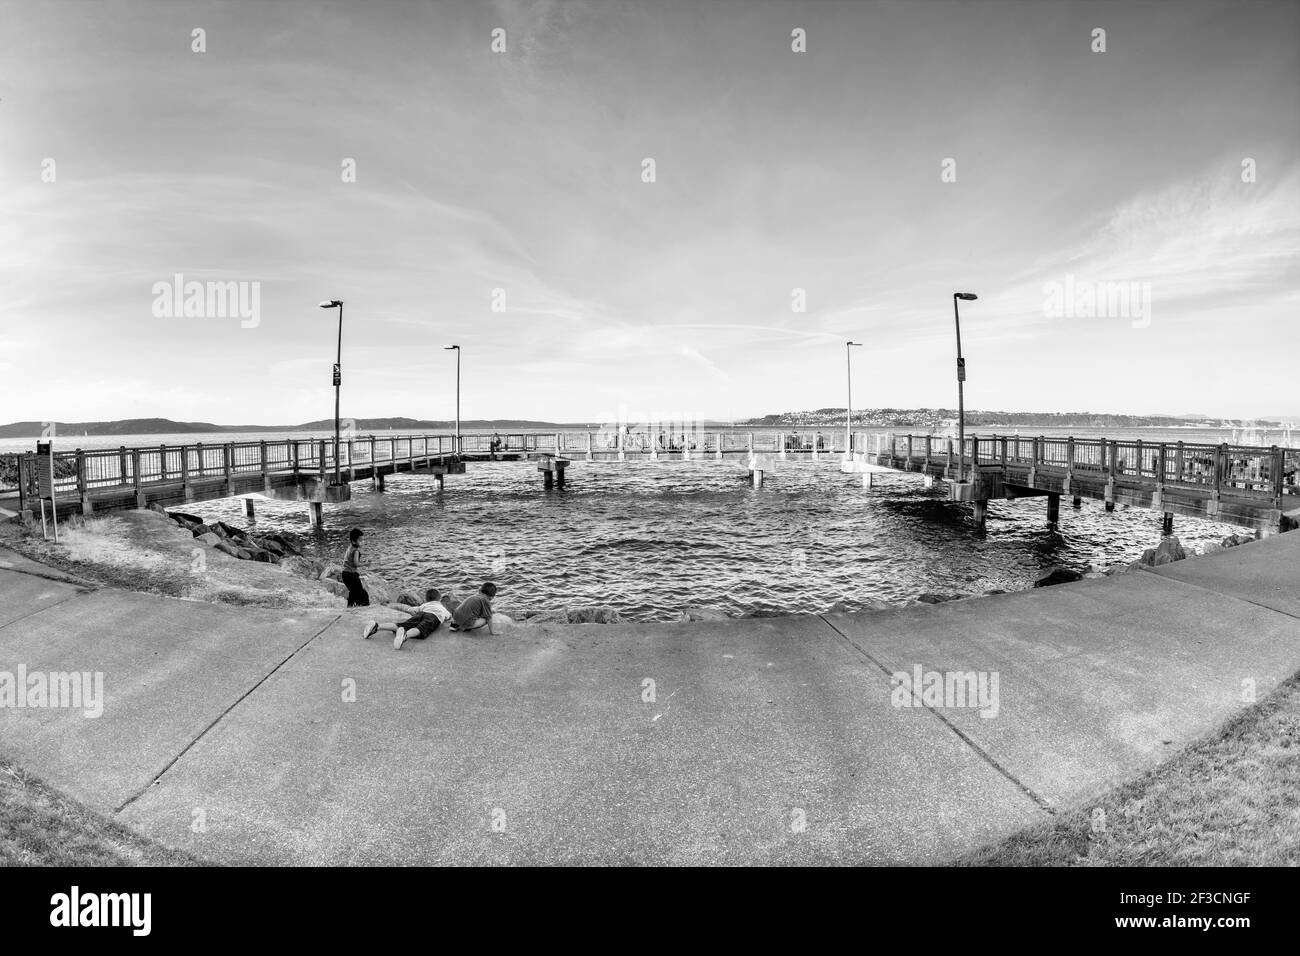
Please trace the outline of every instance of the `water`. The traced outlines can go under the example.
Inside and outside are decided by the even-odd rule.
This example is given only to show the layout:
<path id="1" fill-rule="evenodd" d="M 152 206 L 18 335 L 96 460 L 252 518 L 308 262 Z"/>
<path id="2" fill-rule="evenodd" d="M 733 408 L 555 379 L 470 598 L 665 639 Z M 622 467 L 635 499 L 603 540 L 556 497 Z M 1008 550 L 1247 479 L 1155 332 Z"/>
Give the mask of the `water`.
<path id="1" fill-rule="evenodd" d="M 400 586 L 438 586 L 464 595 L 489 578 L 499 584 L 498 608 L 507 613 L 598 604 L 613 606 L 630 620 L 673 619 L 686 607 L 717 606 L 734 615 L 823 611 L 838 603 L 859 610 L 872 599 L 901 604 L 925 591 L 950 594 L 1023 589 L 1051 565 L 1130 561 L 1160 540 L 1160 515 L 1139 508 L 1106 513 L 1100 502 L 1086 501 L 1078 512 L 1063 499 L 1060 534 L 1046 529 L 1046 498 L 989 503 L 986 532 L 974 528 L 969 508 L 947 502 L 942 486 L 926 491 L 919 475 L 877 475 L 875 488 L 862 489 L 860 476 L 840 473 L 836 459 L 782 464 L 755 490 L 739 461 L 573 462 L 566 489 L 545 492 L 535 463 L 469 463 L 467 474 L 448 477 L 442 494 L 430 476 L 389 476 L 384 494 L 372 490 L 370 482 L 354 482 L 352 502 L 325 506 L 325 529 L 309 529 L 305 503 L 257 501 L 256 530 L 289 533 L 314 557 L 338 559 L 353 525 L 365 529 L 369 567 Z M 1241 528 L 1180 518 L 1175 529 L 1186 548 L 1218 540 Z M 241 502 L 230 500 L 187 505 L 188 512 L 246 527 Z"/>

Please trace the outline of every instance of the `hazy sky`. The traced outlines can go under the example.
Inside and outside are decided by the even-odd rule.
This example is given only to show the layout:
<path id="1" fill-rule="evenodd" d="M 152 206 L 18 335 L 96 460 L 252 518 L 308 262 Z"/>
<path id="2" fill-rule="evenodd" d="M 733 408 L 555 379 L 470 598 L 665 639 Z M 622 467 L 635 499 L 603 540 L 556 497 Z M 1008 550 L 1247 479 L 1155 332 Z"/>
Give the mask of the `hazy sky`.
<path id="1" fill-rule="evenodd" d="M 316 308 L 321 298 L 345 299 L 343 415 L 451 417 L 455 360 L 443 344 L 464 346 L 463 415 L 606 421 L 617 414 L 728 417 L 845 404 L 844 339 L 855 338 L 855 406 L 955 405 L 952 291 L 979 293 L 962 311 L 970 408 L 1300 416 L 1300 7 L 1295 3 L 612 3 L 33 2 L 0 4 L 0 421 L 156 416 L 227 423 L 286 423 L 333 416 L 334 313 Z M 159 317 L 153 288 L 178 273 L 195 282 L 260 282 L 256 325 L 226 316 Z M 1147 314 L 1050 314 L 1050 284 L 1131 283 Z M 806 30 L 806 53 L 791 50 L 794 29 Z M 956 160 L 956 182 L 940 181 L 946 158 Z M 505 29 L 506 53 L 490 49 L 496 27 Z M 1093 52 L 1093 28 L 1104 28 L 1106 52 Z M 206 53 L 193 52 L 193 30 L 205 30 Z M 793 311 L 794 289 L 806 290 L 806 312 Z M 643 159 L 655 160 L 655 182 L 643 182 Z M 493 312 L 493 289 L 504 290 L 505 312 Z"/>

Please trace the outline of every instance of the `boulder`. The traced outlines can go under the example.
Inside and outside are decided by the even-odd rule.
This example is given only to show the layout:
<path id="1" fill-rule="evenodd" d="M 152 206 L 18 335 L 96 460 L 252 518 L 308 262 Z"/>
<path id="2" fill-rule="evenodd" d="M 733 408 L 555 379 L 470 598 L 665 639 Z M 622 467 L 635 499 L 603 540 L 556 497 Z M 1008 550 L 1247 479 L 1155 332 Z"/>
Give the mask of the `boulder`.
<path id="1" fill-rule="evenodd" d="M 241 556 L 239 548 L 224 539 L 219 539 L 213 546 L 224 553 L 237 558 Z"/>
<path id="2" fill-rule="evenodd" d="M 410 591 L 400 591 L 396 598 L 396 602 L 400 604 L 413 607 L 417 607 L 425 602 Z"/>
<path id="3" fill-rule="evenodd" d="M 253 538 L 253 543 L 263 550 L 272 553 L 278 557 L 282 556 L 286 553 L 282 546 L 275 540 L 268 538 Z"/>
<path id="4" fill-rule="evenodd" d="M 1033 587 L 1042 587 L 1075 582 L 1083 579 L 1083 574 L 1076 570 L 1059 565 L 1053 567 L 1034 580 Z"/>
<path id="5" fill-rule="evenodd" d="M 193 536 L 197 538 L 204 534 L 214 533 L 214 529 L 206 524 L 201 524 L 190 529 Z"/>
<path id="6" fill-rule="evenodd" d="M 243 530 L 227 524 L 219 520 L 216 525 L 219 534 L 227 538 L 241 541 L 248 538 L 247 533 Z"/>
<path id="7" fill-rule="evenodd" d="M 1171 536 L 1163 539 L 1157 547 L 1152 549 L 1146 549 L 1138 560 L 1140 564 L 1150 567 L 1162 566 L 1186 558 L 1186 554 L 1177 536 Z"/>
<path id="8" fill-rule="evenodd" d="M 175 511 L 169 512 L 169 516 L 174 520 L 182 524 L 188 528 L 192 528 L 204 524 L 202 519 L 193 515 L 180 512 Z"/>
<path id="9" fill-rule="evenodd" d="M 616 609 L 606 606 L 588 606 L 584 607 L 571 608 L 567 609 L 568 622 L 572 624 L 586 623 L 609 624 L 620 623 L 621 619 L 619 613 Z"/>
<path id="10" fill-rule="evenodd" d="M 568 612 L 561 610 L 548 610 L 531 614 L 525 622 L 530 625 L 539 624 L 568 624 Z"/>
<path id="11" fill-rule="evenodd" d="M 197 536 L 195 540 L 209 547 L 215 547 L 223 540 L 211 531 Z"/>
<path id="12" fill-rule="evenodd" d="M 1233 534 L 1224 538 L 1221 543 L 1223 548 L 1229 548 L 1241 545 L 1254 540 L 1253 537 L 1249 537 L 1237 534 Z"/>
<path id="13" fill-rule="evenodd" d="M 1204 545 L 1201 552 L 1202 556 L 1224 551 L 1223 545 L 1211 542 Z"/>
<path id="14" fill-rule="evenodd" d="M 918 602 L 926 604 L 938 604 L 958 599 L 960 595 L 948 595 L 931 592 L 922 592 L 916 599 Z"/>
<path id="15" fill-rule="evenodd" d="M 289 556 L 281 560 L 281 566 L 291 573 L 313 580 L 319 580 L 325 568 L 323 563 L 315 559 L 299 556 Z"/>
<path id="16" fill-rule="evenodd" d="M 161 514 L 167 517 L 170 517 L 165 507 L 157 502 L 153 502 L 148 506 L 148 510 Z"/>
<path id="17" fill-rule="evenodd" d="M 690 607 L 683 610 L 683 620 L 699 622 L 708 621 L 723 621 L 731 619 L 722 609 L 712 607 Z"/>
<path id="18" fill-rule="evenodd" d="M 299 556 L 303 553 L 293 543 L 283 536 L 278 534 L 270 534 L 263 536 L 263 541 L 276 543 L 281 549 L 280 553 L 282 554 Z"/>

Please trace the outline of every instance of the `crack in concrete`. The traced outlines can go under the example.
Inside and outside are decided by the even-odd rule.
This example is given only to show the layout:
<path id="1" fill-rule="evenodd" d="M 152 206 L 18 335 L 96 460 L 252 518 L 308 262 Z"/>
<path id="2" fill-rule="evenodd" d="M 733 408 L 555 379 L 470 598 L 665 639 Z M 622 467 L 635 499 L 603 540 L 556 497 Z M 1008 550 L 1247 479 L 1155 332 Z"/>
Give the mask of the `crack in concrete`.
<path id="1" fill-rule="evenodd" d="M 235 708 L 273 676 L 310 644 L 342 618 L 342 613 L 336 616 L 280 662 L 252 686 L 229 705 L 173 757 L 145 786 L 128 798 L 114 810 L 114 815 L 119 814 L 160 782 L 161 778 L 188 752 Z"/>
<path id="2" fill-rule="evenodd" d="M 1051 804 L 1013 774 L 976 742 L 941 713 L 929 705 L 922 706 L 950 730 L 991 767 L 1015 786 L 1040 808 L 1050 815 L 1055 816 L 1057 811 Z M 892 672 L 860 645 L 828 620 L 821 613 L 816 616 L 854 650 L 877 668 L 888 677 L 892 676 Z"/>

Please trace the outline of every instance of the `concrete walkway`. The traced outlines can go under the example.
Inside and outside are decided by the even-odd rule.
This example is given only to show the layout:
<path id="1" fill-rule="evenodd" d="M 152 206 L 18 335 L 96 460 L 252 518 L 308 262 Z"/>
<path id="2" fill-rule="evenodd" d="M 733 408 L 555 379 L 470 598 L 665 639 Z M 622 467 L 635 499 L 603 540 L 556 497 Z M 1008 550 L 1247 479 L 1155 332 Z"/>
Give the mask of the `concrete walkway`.
<path id="1" fill-rule="evenodd" d="M 70 709 L 0 709 L 0 754 L 140 831 L 214 861 L 258 863 L 936 863 L 1035 821 L 1159 762 L 1242 708 L 1245 680 L 1260 698 L 1300 667 L 1300 534 L 1288 534 L 1158 570 L 1034 591 L 877 613 L 687 624 L 523 628 L 495 638 L 443 634 L 395 653 L 387 640 L 359 640 L 360 614 L 230 608 L 81 586 L 49 578 L 0 551 L 0 671 L 102 671 L 106 703 L 98 719 Z M 998 676 L 997 712 L 940 700 L 919 708 L 893 706 L 890 674 L 969 671 Z"/>

